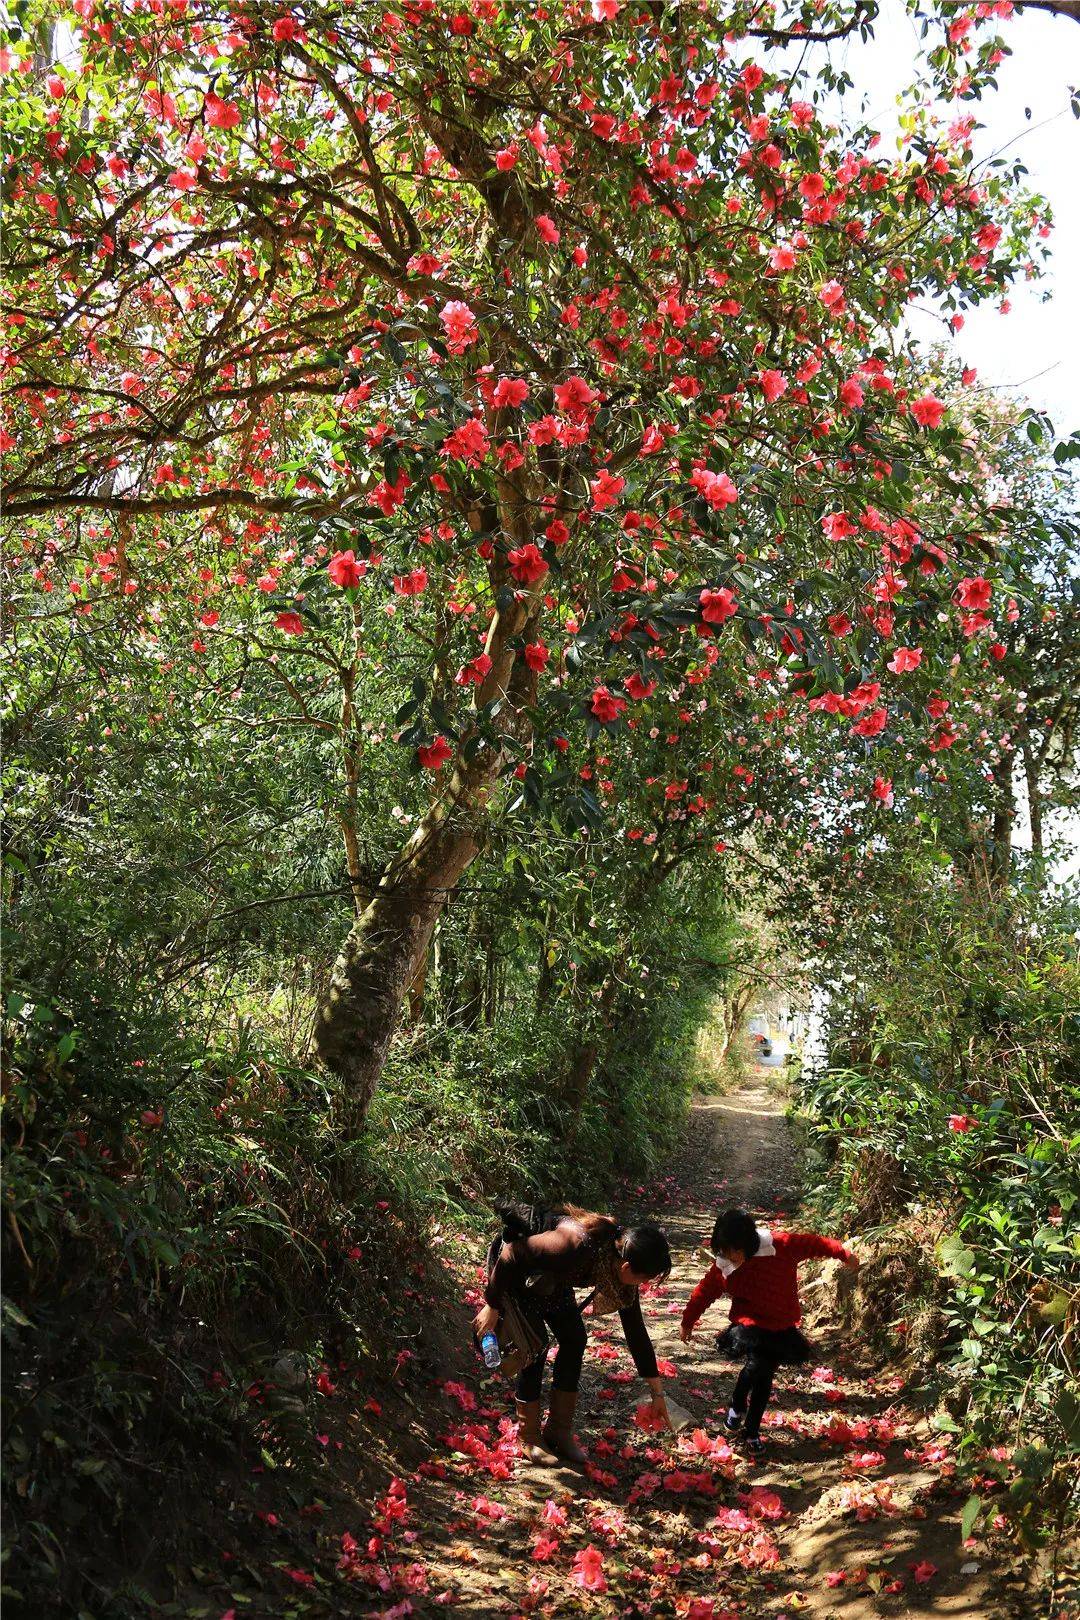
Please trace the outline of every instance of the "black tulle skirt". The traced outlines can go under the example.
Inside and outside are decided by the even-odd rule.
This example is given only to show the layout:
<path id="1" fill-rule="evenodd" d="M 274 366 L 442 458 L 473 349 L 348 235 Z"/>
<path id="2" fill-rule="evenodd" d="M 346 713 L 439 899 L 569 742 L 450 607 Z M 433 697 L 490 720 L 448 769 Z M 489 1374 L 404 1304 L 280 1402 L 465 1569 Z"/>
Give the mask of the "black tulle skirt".
<path id="1" fill-rule="evenodd" d="M 812 1346 L 798 1328 L 792 1327 L 781 1330 L 771 1330 L 753 1325 L 731 1324 L 717 1338 L 717 1351 L 733 1360 L 744 1360 L 750 1357 L 768 1358 L 778 1365 L 797 1365 L 806 1362 L 812 1354 Z"/>

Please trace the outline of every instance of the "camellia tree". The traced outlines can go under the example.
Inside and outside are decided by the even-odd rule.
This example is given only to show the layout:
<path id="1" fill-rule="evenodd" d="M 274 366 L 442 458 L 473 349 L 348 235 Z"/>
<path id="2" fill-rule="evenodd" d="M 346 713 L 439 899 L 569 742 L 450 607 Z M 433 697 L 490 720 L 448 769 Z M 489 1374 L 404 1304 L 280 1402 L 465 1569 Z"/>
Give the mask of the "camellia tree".
<path id="1" fill-rule="evenodd" d="M 295 7 L 169 3 L 122 7 L 44 4 L 6 46 L 9 389 L 3 444 L 20 613 L 119 641 L 167 702 L 242 723 L 256 694 L 268 727 L 301 727 L 323 761 L 357 909 L 316 1021 L 316 1045 L 362 1119 L 439 913 L 486 841 L 493 817 L 524 807 L 580 825 L 604 814 L 592 756 L 615 739 L 624 776 L 716 804 L 708 773 L 733 791 L 781 700 L 758 701 L 783 665 L 792 698 L 837 715 L 859 759 L 900 720 L 889 672 L 931 685 L 957 634 L 980 635 L 994 615 L 993 527 L 966 442 L 902 336 L 911 299 L 937 298 L 954 317 L 1035 270 L 1047 214 L 1004 166 L 974 167 L 970 103 L 1002 54 L 997 40 L 974 44 L 983 15 L 935 22 L 933 62 L 952 122 L 912 102 L 896 155 L 866 126 L 837 126 L 827 100 L 836 78 L 771 49 L 827 41 L 865 24 L 862 11 L 810 6 L 762 23 L 753 9 L 630 3 L 438 6 L 427 0 Z M 404 843 L 367 858 L 355 814 L 395 744 L 413 758 L 418 809 Z M 686 713 L 671 771 L 650 765 L 659 704 Z M 163 655 L 163 626 L 190 631 L 184 661 Z"/>

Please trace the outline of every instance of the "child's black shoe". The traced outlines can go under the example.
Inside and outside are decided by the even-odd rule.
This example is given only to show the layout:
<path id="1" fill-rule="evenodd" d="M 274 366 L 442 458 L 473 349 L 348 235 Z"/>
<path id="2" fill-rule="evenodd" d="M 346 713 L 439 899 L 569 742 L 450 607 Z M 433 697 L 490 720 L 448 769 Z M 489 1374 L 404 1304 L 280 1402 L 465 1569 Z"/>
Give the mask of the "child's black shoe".
<path id="1" fill-rule="evenodd" d="M 760 1457 L 766 1452 L 766 1442 L 758 1435 L 743 1435 L 743 1449 L 750 1457 Z"/>
<path id="2" fill-rule="evenodd" d="M 725 1429 L 730 1433 L 737 1433 L 742 1427 L 744 1419 L 744 1414 L 735 1410 L 734 1408 L 729 1407 L 725 1417 Z"/>

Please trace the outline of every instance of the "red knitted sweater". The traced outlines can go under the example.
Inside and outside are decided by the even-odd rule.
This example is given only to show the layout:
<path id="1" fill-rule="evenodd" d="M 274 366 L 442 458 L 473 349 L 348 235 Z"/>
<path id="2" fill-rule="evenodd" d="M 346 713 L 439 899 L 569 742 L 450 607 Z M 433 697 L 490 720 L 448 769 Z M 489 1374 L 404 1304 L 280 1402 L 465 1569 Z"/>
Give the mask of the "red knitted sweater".
<path id="1" fill-rule="evenodd" d="M 776 1331 L 798 1326 L 801 1320 L 801 1307 L 798 1290 L 798 1266 L 802 1261 L 814 1258 L 849 1259 L 849 1251 L 836 1240 L 808 1233 L 788 1233 L 773 1231 L 775 1255 L 751 1257 L 725 1278 L 715 1264 L 708 1270 L 691 1295 L 682 1318 L 684 1330 L 692 1327 L 707 1307 L 725 1293 L 732 1297 L 731 1323 L 755 1326 Z"/>

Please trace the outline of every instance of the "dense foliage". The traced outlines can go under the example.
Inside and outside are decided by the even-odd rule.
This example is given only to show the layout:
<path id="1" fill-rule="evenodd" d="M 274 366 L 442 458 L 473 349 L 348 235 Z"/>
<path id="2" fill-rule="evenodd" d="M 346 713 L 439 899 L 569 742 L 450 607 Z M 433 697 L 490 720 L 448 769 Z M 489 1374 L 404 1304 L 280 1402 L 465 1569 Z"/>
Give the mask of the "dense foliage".
<path id="1" fill-rule="evenodd" d="M 949 791 L 896 795 L 890 821 L 860 828 L 851 820 L 831 849 L 816 851 L 803 878 L 815 898 L 814 980 L 824 995 L 828 1054 L 802 1085 L 820 1153 L 819 1192 L 824 1206 L 876 1231 L 896 1262 L 866 1294 L 865 1330 L 905 1335 L 977 1461 L 967 1524 L 1004 1509 L 1032 1538 L 1073 1511 L 1080 1432 L 1075 1339 L 1079 1310 L 1080 1203 L 1076 1172 L 1080 1146 L 1080 981 L 1076 888 L 1053 880 L 1075 855 L 1078 600 L 1075 585 L 1080 557 L 1074 486 L 1034 454 L 1044 427 L 1034 419 L 1023 434 L 1008 430 L 1000 443 L 994 474 L 999 501 L 1011 513 L 1006 567 L 1031 587 L 1009 618 L 998 675 L 963 706 L 960 729 L 977 726 L 993 747 L 978 769 L 968 754 L 955 761 Z M 978 1447 L 997 1437 L 1013 1442 L 994 1465 Z M 1004 1462 L 1020 1470 L 1003 1492 Z"/>
<path id="2" fill-rule="evenodd" d="M 836 123 L 828 94 L 843 87 L 828 63 L 785 60 L 785 39 L 825 40 L 863 25 L 863 15 L 796 15 L 754 55 L 759 27 L 711 8 L 480 5 L 449 17 L 431 5 L 315 7 L 300 13 L 152 6 L 99 15 L 94 7 L 42 6 L 37 35 L 75 29 L 78 49 L 50 70 L 29 26 L 7 56 L 11 284 L 15 286 L 6 511 L 21 524 L 27 654 L 59 618 L 71 624 L 97 680 L 89 708 L 106 754 L 142 756 L 141 728 L 180 708 L 197 745 L 208 723 L 319 759 L 319 800 L 342 841 L 357 914 L 320 1002 L 315 1044 L 363 1119 L 443 904 L 517 799 L 572 831 L 605 818 L 632 837 L 643 811 L 591 757 L 611 736 L 653 815 L 737 819 L 748 745 L 786 703 L 832 697 L 847 742 L 911 733 L 921 751 L 941 746 L 923 703 L 955 649 L 991 630 L 993 520 L 966 444 L 901 327 L 911 300 L 935 297 L 954 318 L 1040 267 L 1048 211 L 1001 159 L 975 170 L 972 116 L 944 117 L 913 94 L 895 157 L 862 122 Z M 946 105 L 991 83 L 1001 46 L 952 25 L 931 53 Z M 408 836 L 391 817 L 403 766 L 411 764 Z"/>
<path id="3" fill-rule="evenodd" d="M 908 862 L 901 881 L 891 880 L 876 928 L 853 931 L 866 956 L 836 987 L 830 1010 L 833 1035 L 828 1069 L 804 1088 L 825 1163 L 824 1198 L 896 1251 L 895 1221 L 904 1219 L 902 1264 L 917 1285 L 897 1294 L 895 1269 L 877 1300 L 885 1342 L 906 1335 L 929 1383 L 948 1396 L 952 1419 L 971 1445 L 1012 1442 L 999 1459 L 1021 1469 L 1003 1496 L 980 1449 L 972 1512 L 1006 1510 L 1036 1535 L 1050 1508 L 1063 1519 L 1075 1484 L 1080 1435 L 1074 1343 L 1079 1304 L 1076 1164 L 1080 1146 L 1080 1075 L 1076 1063 L 1080 990 L 1075 952 L 1076 906 L 1035 905 L 1029 893 L 994 894 L 981 874 L 962 875 Z"/>

